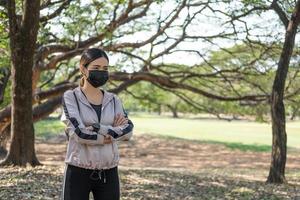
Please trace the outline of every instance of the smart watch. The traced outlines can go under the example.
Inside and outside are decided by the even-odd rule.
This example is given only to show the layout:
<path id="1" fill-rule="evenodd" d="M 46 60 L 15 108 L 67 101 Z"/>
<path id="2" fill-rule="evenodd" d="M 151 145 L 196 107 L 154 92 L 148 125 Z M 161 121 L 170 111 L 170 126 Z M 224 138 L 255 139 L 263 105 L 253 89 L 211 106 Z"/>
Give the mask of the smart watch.
<path id="1" fill-rule="evenodd" d="M 93 131 L 98 132 L 100 129 L 100 124 L 98 123 L 94 123 L 93 125 L 92 123 Z"/>

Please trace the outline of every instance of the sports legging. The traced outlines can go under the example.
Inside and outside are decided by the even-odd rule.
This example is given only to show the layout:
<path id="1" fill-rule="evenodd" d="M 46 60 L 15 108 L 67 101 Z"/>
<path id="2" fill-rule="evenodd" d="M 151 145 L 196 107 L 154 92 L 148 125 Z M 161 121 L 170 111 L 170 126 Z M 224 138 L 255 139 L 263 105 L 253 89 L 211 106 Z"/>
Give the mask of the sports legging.
<path id="1" fill-rule="evenodd" d="M 62 200 L 89 200 L 89 195 L 91 191 L 93 194 L 94 200 L 120 200 L 120 187 L 118 171 L 118 166 L 109 169 L 103 170 L 97 170 L 87 169 L 75 166 L 69 164 L 65 164 L 65 168 L 63 184 L 63 190 L 61 196 Z"/>

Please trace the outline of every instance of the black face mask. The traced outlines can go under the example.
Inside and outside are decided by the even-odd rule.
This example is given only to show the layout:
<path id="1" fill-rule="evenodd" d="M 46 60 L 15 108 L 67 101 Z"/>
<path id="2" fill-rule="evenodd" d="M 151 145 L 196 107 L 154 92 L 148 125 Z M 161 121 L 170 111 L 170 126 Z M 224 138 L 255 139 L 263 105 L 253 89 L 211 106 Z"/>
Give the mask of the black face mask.
<path id="1" fill-rule="evenodd" d="M 88 82 L 94 87 L 99 87 L 103 85 L 108 81 L 109 77 L 108 71 L 106 70 L 89 70 L 89 75 L 87 79 Z"/>

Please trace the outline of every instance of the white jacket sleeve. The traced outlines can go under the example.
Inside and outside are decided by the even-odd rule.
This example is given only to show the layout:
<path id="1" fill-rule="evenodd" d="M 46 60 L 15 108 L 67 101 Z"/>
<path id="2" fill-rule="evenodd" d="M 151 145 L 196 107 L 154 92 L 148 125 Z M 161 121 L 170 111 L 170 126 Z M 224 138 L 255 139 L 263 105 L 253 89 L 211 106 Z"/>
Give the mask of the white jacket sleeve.
<path id="1" fill-rule="evenodd" d="M 103 145 L 104 143 L 104 136 L 97 133 L 97 132 L 87 129 L 83 123 L 79 113 L 74 95 L 72 90 L 67 90 L 62 96 L 62 100 L 63 112 L 61 117 L 60 120 L 66 125 L 65 132 L 69 141 L 69 139 L 73 139 L 77 142 L 82 144 L 93 145 Z"/>
<path id="2" fill-rule="evenodd" d="M 100 124 L 100 128 L 98 132 L 101 134 L 108 135 L 110 135 L 111 136 L 113 140 L 118 140 L 118 141 L 122 140 L 127 141 L 132 137 L 133 131 L 133 127 L 134 127 L 133 123 L 128 117 L 128 115 L 126 111 L 123 106 L 121 99 L 116 95 L 115 94 L 113 98 L 115 109 L 115 111 L 114 116 L 116 117 L 118 113 L 119 113 L 128 119 L 128 123 L 127 123 L 123 125 L 114 127 L 110 125 L 106 125 Z"/>

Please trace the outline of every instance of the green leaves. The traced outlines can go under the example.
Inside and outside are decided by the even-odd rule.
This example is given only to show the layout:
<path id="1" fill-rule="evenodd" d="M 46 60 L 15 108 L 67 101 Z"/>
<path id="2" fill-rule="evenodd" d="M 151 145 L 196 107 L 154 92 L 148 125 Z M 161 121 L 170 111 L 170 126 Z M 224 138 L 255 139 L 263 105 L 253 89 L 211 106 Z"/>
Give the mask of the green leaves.
<path id="1" fill-rule="evenodd" d="M 250 6 L 248 5 L 253 6 L 260 6 L 269 4 L 269 1 L 263 0 L 242 0 L 242 3 L 246 6 Z"/>

